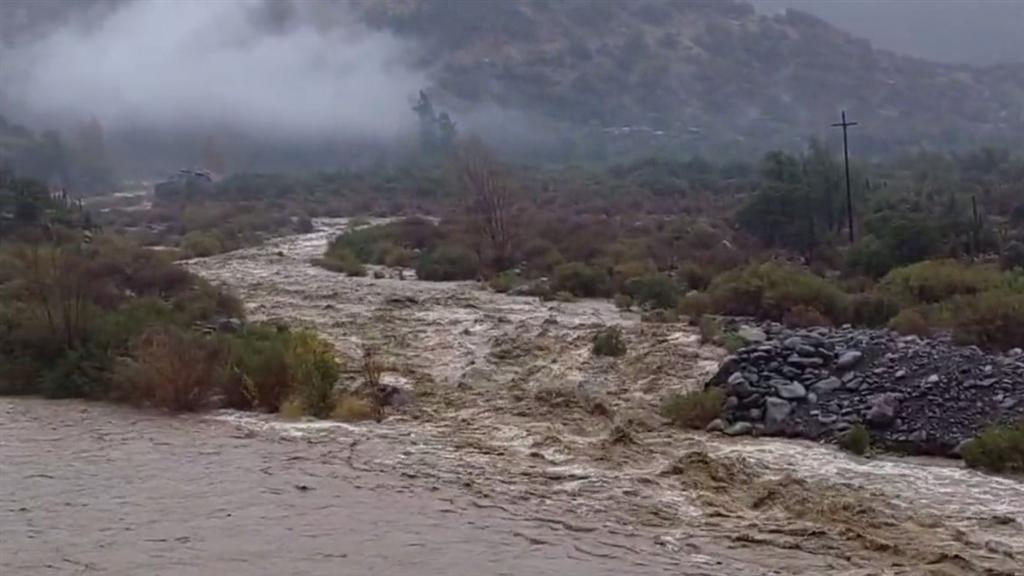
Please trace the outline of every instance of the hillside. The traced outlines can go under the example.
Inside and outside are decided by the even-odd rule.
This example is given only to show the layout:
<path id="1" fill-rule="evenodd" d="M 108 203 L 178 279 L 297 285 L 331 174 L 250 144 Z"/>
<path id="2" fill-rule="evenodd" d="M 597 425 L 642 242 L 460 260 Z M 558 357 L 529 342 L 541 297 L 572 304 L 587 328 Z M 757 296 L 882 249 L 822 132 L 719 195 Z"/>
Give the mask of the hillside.
<path id="1" fill-rule="evenodd" d="M 524 0 L 513 3 L 409 0 L 373 1 L 360 5 L 366 22 L 417 42 L 419 65 L 432 71 L 438 93 L 456 102 L 491 103 L 621 135 L 714 148 L 790 146 L 811 134 L 825 134 L 843 107 L 862 125 L 857 130 L 858 146 L 880 152 L 918 145 L 961 148 L 983 143 L 1024 144 L 1024 65 L 979 68 L 934 63 L 882 51 L 814 17 L 794 11 L 774 16 L 758 15 L 750 4 L 728 0 L 684 2 L 653 0 L 630 2 Z"/>

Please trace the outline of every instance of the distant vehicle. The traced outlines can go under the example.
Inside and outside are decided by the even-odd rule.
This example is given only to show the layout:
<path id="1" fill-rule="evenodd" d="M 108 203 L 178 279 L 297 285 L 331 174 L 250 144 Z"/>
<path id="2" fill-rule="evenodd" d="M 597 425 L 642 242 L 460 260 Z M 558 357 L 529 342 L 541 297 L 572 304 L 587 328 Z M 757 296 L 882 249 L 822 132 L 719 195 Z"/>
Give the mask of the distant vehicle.
<path id="1" fill-rule="evenodd" d="M 185 198 L 213 194 L 215 179 L 212 173 L 206 170 L 198 169 L 182 169 L 172 177 L 155 185 L 154 190 L 155 195 L 160 198 Z"/>

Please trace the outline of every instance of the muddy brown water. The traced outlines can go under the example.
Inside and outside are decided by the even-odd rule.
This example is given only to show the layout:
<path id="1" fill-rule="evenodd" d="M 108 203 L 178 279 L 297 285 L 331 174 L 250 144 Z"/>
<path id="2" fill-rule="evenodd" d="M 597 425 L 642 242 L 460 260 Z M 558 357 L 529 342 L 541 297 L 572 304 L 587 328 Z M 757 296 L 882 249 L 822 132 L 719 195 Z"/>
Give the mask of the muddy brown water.
<path id="1" fill-rule="evenodd" d="M 375 346 L 386 365 L 388 381 L 408 388 L 412 401 L 380 423 L 288 422 L 269 416 L 229 412 L 173 417 L 98 404 L 20 399 L 0 400 L 0 574 L 694 574 L 1024 574 L 1024 484 L 963 469 L 954 462 L 896 458 L 860 459 L 811 443 L 769 439 L 731 439 L 669 429 L 656 417 L 658 402 L 670 391 L 697 388 L 722 356 L 684 325 L 648 325 L 604 302 L 548 303 L 490 293 L 471 283 L 437 284 L 397 278 L 348 278 L 309 265 L 344 221 L 321 221 L 313 234 L 283 238 L 263 246 L 188 263 L 194 271 L 238 290 L 254 319 L 280 319 L 322 331 L 352 367 L 364 346 Z M 621 359 L 592 358 L 589 350 L 592 333 L 604 324 L 622 325 L 630 351 Z"/>

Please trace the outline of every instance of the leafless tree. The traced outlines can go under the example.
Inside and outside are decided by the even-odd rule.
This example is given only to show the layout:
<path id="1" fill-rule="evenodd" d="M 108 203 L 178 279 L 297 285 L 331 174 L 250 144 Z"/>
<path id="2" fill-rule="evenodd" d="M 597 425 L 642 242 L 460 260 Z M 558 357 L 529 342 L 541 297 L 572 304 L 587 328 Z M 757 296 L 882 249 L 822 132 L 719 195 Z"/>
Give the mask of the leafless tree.
<path id="1" fill-rule="evenodd" d="M 469 211 L 473 219 L 474 228 L 488 251 L 491 265 L 497 270 L 505 269 L 511 264 L 513 241 L 513 232 L 510 222 L 513 197 L 512 190 L 502 172 L 501 166 L 494 156 L 479 139 L 473 138 L 459 144 L 457 157 L 456 168 L 461 187 L 467 198 Z"/>

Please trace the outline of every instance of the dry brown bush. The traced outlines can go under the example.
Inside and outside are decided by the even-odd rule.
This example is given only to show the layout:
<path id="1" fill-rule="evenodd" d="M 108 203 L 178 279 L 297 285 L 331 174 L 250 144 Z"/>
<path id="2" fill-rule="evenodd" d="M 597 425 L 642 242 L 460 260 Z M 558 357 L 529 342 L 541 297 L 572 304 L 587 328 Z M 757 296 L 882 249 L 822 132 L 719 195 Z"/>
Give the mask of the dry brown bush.
<path id="1" fill-rule="evenodd" d="M 194 411 L 202 408 L 219 385 L 225 374 L 227 356 L 223 347 L 208 337 L 171 327 L 162 327 L 149 330 L 138 337 L 133 344 L 131 357 L 122 359 L 115 369 L 114 378 L 116 396 L 120 399 L 140 404 L 147 404 L 174 411 Z"/>

